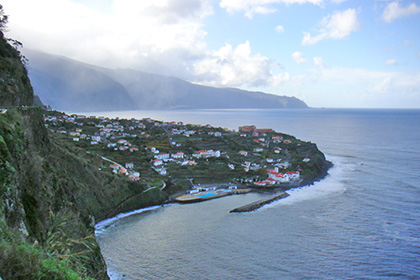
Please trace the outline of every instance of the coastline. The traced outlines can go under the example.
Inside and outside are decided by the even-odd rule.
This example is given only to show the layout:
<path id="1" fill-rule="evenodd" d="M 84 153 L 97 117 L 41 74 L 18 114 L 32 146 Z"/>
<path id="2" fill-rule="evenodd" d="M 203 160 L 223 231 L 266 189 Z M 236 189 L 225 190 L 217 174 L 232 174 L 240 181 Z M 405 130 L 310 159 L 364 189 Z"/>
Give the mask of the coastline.
<path id="1" fill-rule="evenodd" d="M 108 217 L 98 220 L 95 224 L 95 235 L 101 232 L 118 220 L 133 215 L 157 209 L 166 205 L 170 205 L 176 203 L 183 203 L 175 200 L 174 198 L 170 198 L 164 202 L 157 204 L 125 212 L 120 212 L 114 216 Z M 302 180 L 296 185 L 289 184 L 288 186 L 284 186 L 264 188 L 254 188 L 250 191 L 243 194 L 251 192 L 275 192 L 279 191 L 286 192 L 287 190 L 303 188 L 304 187 L 309 187 L 315 184 L 315 183 L 323 181 L 329 175 L 328 171 L 335 165 L 330 161 L 325 159 L 325 163 L 323 167 L 322 172 L 311 180 Z M 214 198 L 203 198 L 200 200 L 188 202 L 183 202 L 186 203 L 193 203 L 204 202 L 207 200 L 219 198 L 220 197 Z M 227 195 L 219 196 L 222 197 L 229 196 L 229 194 Z M 231 195 L 237 195 L 236 193 Z M 117 207 L 121 209 L 123 207 Z M 288 196 L 282 197 L 284 198 Z"/>
<path id="2" fill-rule="evenodd" d="M 241 206 L 235 208 L 230 211 L 230 213 L 241 213 L 253 211 L 257 211 L 260 209 L 280 201 L 285 198 L 292 197 L 285 191 L 295 189 L 299 189 L 305 187 L 310 187 L 318 182 L 324 181 L 329 176 L 329 170 L 334 167 L 333 161 L 325 160 L 321 172 L 311 179 L 302 180 L 296 185 L 289 184 L 287 187 L 285 186 L 273 188 L 261 188 L 252 190 L 251 192 L 276 192 L 280 189 L 282 192 L 270 198 L 261 201 L 257 201 Z M 175 204 L 174 199 L 168 199 L 163 203 L 141 208 L 131 211 L 118 213 L 118 214 L 112 217 L 105 218 L 97 222 L 94 227 L 95 229 L 95 238 L 99 235 L 103 233 L 117 221 L 133 215 L 156 210 L 167 205 Z M 112 280 L 122 279 L 126 275 L 121 275 L 119 271 L 115 270 L 115 268 L 111 271 L 107 263 L 107 269 L 108 277 Z M 237 209 L 242 209 L 248 207 L 244 212 Z M 196 202 L 205 202 L 206 200 Z M 180 202 L 175 202 L 180 204 Z"/>

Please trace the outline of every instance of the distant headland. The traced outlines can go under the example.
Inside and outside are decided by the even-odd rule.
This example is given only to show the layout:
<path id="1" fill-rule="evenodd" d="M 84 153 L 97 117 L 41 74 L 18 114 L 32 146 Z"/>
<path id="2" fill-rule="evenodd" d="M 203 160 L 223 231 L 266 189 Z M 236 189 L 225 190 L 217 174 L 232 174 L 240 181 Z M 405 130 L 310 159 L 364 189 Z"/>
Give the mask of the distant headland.
<path id="1" fill-rule="evenodd" d="M 32 51 L 26 50 L 25 54 L 29 59 L 29 75 L 34 91 L 45 105 L 49 105 L 58 110 L 78 112 L 136 110 L 198 109 L 237 109 L 260 108 L 266 109 L 281 108 L 309 108 L 304 102 L 297 98 L 277 95 L 260 92 L 253 92 L 232 88 L 216 88 L 195 84 L 176 78 L 127 69 L 109 69 L 90 65 L 63 57 Z"/>

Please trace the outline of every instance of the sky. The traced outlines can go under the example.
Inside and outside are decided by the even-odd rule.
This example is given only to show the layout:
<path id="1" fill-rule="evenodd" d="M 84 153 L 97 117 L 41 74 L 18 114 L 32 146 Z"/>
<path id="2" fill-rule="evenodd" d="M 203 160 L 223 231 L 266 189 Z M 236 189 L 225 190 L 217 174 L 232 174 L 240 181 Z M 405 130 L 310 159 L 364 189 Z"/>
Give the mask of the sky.
<path id="1" fill-rule="evenodd" d="M 232 87 L 300 98 L 312 107 L 353 108 L 420 108 L 420 0 L 149 0 L 1 0 L 2 6 L 9 19 L 6 35 L 23 43 L 24 49 L 33 49 L 109 68 L 128 68 L 177 77 L 194 83 L 219 87 Z"/>

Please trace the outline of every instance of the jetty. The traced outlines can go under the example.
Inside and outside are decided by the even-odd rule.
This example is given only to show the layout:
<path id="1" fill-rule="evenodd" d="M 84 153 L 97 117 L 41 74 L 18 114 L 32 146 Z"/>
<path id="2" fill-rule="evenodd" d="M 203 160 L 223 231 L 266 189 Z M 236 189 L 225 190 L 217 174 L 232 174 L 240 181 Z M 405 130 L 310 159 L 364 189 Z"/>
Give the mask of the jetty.
<path id="1" fill-rule="evenodd" d="M 247 188 L 241 189 L 237 188 L 239 189 L 218 189 L 210 191 L 202 191 L 194 193 L 184 194 L 177 196 L 174 200 L 180 203 L 186 203 L 199 202 L 212 199 L 223 197 L 228 195 L 243 194 L 250 192 L 251 192 L 251 189 Z"/>
<path id="2" fill-rule="evenodd" d="M 275 201 L 289 196 L 289 194 L 285 192 L 281 192 L 281 193 L 275 196 L 268 199 L 260 200 L 245 205 L 234 209 L 230 210 L 230 213 L 237 212 L 248 212 L 256 210 L 265 205 Z"/>

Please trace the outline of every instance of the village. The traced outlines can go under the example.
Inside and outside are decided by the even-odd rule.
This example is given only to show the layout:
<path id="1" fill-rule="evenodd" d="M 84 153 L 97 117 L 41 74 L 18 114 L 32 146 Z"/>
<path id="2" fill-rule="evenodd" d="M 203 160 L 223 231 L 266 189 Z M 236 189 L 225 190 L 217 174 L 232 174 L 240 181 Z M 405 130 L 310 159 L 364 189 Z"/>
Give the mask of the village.
<path id="1" fill-rule="evenodd" d="M 233 186 L 237 185 L 255 188 L 281 188 L 285 189 L 296 186 L 316 175 L 318 161 L 325 159 L 314 143 L 301 141 L 292 136 L 280 133 L 270 129 L 260 129 L 252 125 L 239 127 L 238 131 L 206 125 L 185 124 L 181 122 L 168 122 L 158 121 L 147 118 L 141 120 L 133 119 L 108 118 L 99 116 L 69 115 L 54 111 L 45 112 L 45 125 L 50 131 L 68 143 L 83 149 L 88 153 L 95 154 L 100 158 L 97 168 L 105 172 L 111 172 L 118 176 L 124 176 L 130 181 L 164 182 L 189 182 L 188 188 L 194 192 L 202 186 L 223 183 Z"/>

